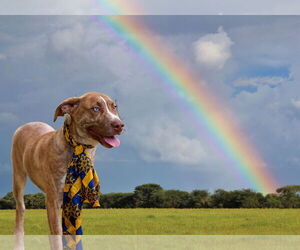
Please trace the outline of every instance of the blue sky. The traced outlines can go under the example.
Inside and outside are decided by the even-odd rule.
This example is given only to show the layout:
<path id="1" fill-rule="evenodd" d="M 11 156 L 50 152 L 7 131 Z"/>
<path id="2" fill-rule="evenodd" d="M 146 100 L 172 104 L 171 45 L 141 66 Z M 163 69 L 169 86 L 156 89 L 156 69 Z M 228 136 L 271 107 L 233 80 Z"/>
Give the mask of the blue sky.
<path id="1" fill-rule="evenodd" d="M 43 121 L 56 128 L 61 126 L 63 119 L 52 123 L 53 113 L 58 104 L 67 97 L 78 96 L 86 92 L 95 91 L 106 93 L 118 101 L 121 115 L 126 123 L 127 131 L 121 137 L 121 147 L 116 149 L 98 148 L 95 167 L 100 176 L 102 193 L 132 191 L 136 185 L 151 182 L 158 183 L 167 189 L 180 189 L 184 190 L 203 189 L 213 190 L 219 188 L 229 189 L 248 188 L 249 184 L 243 179 L 235 179 L 221 158 L 213 152 L 203 135 L 191 122 L 183 105 L 175 100 L 162 88 L 152 70 L 127 47 L 90 16 L 0 16 L 0 133 L 1 137 L 0 152 L 0 196 L 11 190 L 11 170 L 9 154 L 12 134 L 17 127 L 27 122 L 36 121 Z M 139 17 L 151 30 L 154 38 L 168 46 L 176 55 L 205 81 L 214 94 L 234 116 L 236 121 L 268 165 L 269 169 L 281 185 L 298 184 L 300 157 L 300 122 L 299 49 L 300 35 L 295 31 L 299 29 L 300 18 L 295 16 L 141 16 Z M 29 182 L 27 186 L 27 192 L 38 192 L 37 188 Z"/>

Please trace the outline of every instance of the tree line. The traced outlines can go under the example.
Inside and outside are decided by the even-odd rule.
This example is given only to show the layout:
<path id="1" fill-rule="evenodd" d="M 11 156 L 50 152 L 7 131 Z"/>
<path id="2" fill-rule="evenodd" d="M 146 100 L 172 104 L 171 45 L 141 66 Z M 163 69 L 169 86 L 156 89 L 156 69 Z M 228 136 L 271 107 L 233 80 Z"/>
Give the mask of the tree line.
<path id="1" fill-rule="evenodd" d="M 247 189 L 228 191 L 222 189 L 218 189 L 211 193 L 206 190 L 193 190 L 192 192 L 188 192 L 179 190 L 165 190 L 158 184 L 149 183 L 135 187 L 134 192 L 126 193 L 109 193 L 100 195 L 100 200 L 101 208 L 300 208 L 300 185 L 289 185 L 277 189 L 275 193 L 263 195 L 262 193 L 256 192 L 250 189 Z M 27 209 L 41 209 L 45 208 L 45 197 L 43 193 L 37 193 L 35 194 L 25 194 L 24 199 L 25 205 Z M 15 209 L 15 201 L 11 192 L 0 198 L 0 209 Z M 84 207 L 89 207 L 86 203 Z"/>

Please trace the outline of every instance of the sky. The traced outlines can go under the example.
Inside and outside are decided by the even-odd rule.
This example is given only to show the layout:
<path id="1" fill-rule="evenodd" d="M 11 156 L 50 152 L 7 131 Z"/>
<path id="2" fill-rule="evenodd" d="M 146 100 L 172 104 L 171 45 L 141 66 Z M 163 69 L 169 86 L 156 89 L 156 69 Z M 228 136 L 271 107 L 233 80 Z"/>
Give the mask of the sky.
<path id="1" fill-rule="evenodd" d="M 220 188 L 230 190 L 250 187 L 246 180 L 235 178 L 219 155 L 215 153 L 188 113 L 185 106 L 172 97 L 162 86 L 160 80 L 150 67 L 127 46 L 126 39 L 116 39 L 110 30 L 92 16 L 0 16 L 0 184 L 0 196 L 11 191 L 11 173 L 10 154 L 11 140 L 13 133 L 18 126 L 31 121 L 43 121 L 58 129 L 62 124 L 64 118 L 59 118 L 55 124 L 52 120 L 54 112 L 59 103 L 68 97 L 79 96 L 87 92 L 96 91 L 107 94 L 117 100 L 120 114 L 126 125 L 126 132 L 120 136 L 121 144 L 120 148 L 108 149 L 99 146 L 97 150 L 95 166 L 100 178 L 102 192 L 130 192 L 138 185 L 146 183 L 158 183 L 166 189 L 177 189 L 190 191 L 196 189 L 206 189 L 210 191 Z M 279 186 L 299 183 L 300 119 L 299 53 L 300 35 L 297 31 L 300 23 L 300 16 L 206 16 L 173 15 L 151 16 L 136 17 L 151 30 L 152 38 L 164 44 L 207 85 L 215 97 L 234 117 L 235 122 L 262 157 Z M 26 188 L 27 193 L 39 192 L 37 188 L 29 181 Z"/>
<path id="2" fill-rule="evenodd" d="M 51 15 L 56 14 L 63 15 L 78 14 L 76 15 L 99 14 L 149 15 L 217 15 L 221 14 L 228 15 L 279 15 L 296 15 L 300 13 L 300 4 L 298 0 L 253 0 L 245 2 L 240 0 L 193 0 L 177 1 L 174 4 L 174 0 L 86 0 L 45 0 L 41 2 L 40 0 L 29 0 L 25 1 L 13 0 L 1 0 L 0 14 L 7 14 L 18 15 L 22 14 L 29 15 L 39 15 L 43 14 Z"/>

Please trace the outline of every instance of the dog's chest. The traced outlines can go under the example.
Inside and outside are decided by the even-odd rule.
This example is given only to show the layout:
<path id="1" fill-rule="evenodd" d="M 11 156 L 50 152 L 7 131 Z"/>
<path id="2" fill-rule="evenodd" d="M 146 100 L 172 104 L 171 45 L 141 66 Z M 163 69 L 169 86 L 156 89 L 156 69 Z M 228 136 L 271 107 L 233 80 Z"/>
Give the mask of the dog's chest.
<path id="1" fill-rule="evenodd" d="M 60 163 L 57 163 L 55 171 L 56 178 L 56 184 L 60 186 L 65 184 L 66 174 L 67 176 L 67 170 L 68 166 L 72 160 L 72 156 L 68 154 L 64 154 L 66 155 L 61 155 L 61 159 L 58 162 Z M 95 150 L 94 148 L 90 149 L 86 149 L 86 153 L 91 157 L 92 162 L 94 162 Z"/>

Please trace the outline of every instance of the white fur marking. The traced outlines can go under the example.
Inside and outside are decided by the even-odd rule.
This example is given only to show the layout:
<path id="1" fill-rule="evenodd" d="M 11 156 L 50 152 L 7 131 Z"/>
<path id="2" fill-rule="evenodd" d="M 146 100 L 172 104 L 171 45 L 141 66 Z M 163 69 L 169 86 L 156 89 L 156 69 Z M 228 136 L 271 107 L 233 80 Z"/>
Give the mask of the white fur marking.
<path id="1" fill-rule="evenodd" d="M 60 183 L 64 184 L 64 182 L 65 184 L 66 174 L 60 179 Z"/>
<path id="2" fill-rule="evenodd" d="M 120 118 L 116 115 L 112 113 L 109 109 L 105 100 L 103 97 L 100 97 L 103 101 L 107 110 L 107 113 L 110 115 L 111 119 L 116 119 L 120 120 Z"/>

